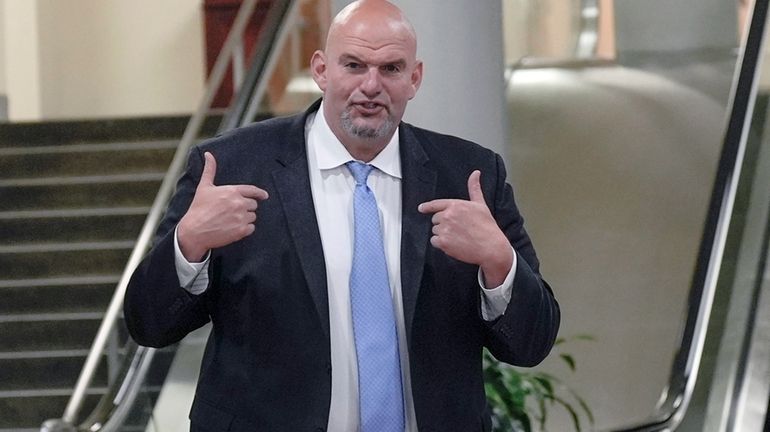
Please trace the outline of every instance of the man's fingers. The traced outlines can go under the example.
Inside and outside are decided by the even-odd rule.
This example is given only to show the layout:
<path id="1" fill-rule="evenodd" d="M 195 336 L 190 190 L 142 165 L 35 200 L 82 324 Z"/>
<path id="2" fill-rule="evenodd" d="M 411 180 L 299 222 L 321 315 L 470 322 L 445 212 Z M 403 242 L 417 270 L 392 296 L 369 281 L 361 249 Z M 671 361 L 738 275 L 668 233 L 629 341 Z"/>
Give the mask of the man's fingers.
<path id="1" fill-rule="evenodd" d="M 258 206 L 258 201 L 254 199 L 248 199 L 247 201 L 246 210 L 250 212 L 254 212 L 257 210 Z"/>
<path id="2" fill-rule="evenodd" d="M 418 212 L 425 214 L 435 213 L 446 209 L 453 200 L 451 199 L 438 199 L 422 203 L 418 207 Z"/>
<path id="3" fill-rule="evenodd" d="M 214 186 L 214 182 L 217 166 L 216 160 L 213 154 L 209 152 L 204 152 L 204 165 L 199 185 Z M 259 200 L 264 200 L 269 198 L 267 191 L 252 185 L 232 185 L 238 194 L 244 197 Z"/>
<path id="4" fill-rule="evenodd" d="M 481 171 L 475 169 L 469 176 L 467 185 L 470 199 L 470 201 L 484 203 L 484 198 L 480 182 Z"/>
<path id="5" fill-rule="evenodd" d="M 476 202 L 485 203 L 480 181 L 481 172 L 478 170 L 474 170 L 468 178 L 467 184 L 470 201 Z M 425 214 L 436 213 L 445 210 L 454 202 L 459 201 L 456 199 L 438 199 L 422 203 L 418 207 L 418 212 Z"/>
<path id="6" fill-rule="evenodd" d="M 216 163 L 216 159 L 214 158 L 213 154 L 209 152 L 204 152 L 204 165 L 199 185 L 213 186 L 217 167 Z"/>
<path id="7" fill-rule="evenodd" d="M 235 185 L 236 190 L 241 196 L 257 200 L 265 200 L 269 198 L 269 194 L 264 190 L 255 186 L 251 185 Z"/>

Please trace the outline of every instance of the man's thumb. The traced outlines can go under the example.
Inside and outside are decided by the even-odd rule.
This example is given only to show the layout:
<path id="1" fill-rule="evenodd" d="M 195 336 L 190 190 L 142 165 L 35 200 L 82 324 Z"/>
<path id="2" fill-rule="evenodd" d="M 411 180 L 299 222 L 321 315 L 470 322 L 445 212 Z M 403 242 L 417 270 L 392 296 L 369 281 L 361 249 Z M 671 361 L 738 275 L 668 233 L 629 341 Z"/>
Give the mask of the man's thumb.
<path id="1" fill-rule="evenodd" d="M 467 183 L 470 200 L 474 202 L 478 202 L 485 203 L 484 198 L 480 182 L 481 171 L 475 169 L 470 175 Z"/>
<path id="2" fill-rule="evenodd" d="M 212 153 L 206 152 L 204 155 L 205 160 L 203 169 L 199 185 L 214 185 L 214 181 L 217 167 L 216 161 Z"/>

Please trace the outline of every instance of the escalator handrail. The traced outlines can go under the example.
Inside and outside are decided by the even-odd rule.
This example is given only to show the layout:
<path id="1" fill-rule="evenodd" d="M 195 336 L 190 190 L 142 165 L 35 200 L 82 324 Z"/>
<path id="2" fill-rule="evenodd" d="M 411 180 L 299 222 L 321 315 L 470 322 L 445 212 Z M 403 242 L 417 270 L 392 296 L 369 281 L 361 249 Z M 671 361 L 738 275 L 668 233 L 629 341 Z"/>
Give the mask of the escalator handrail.
<path id="1" fill-rule="evenodd" d="M 758 79 L 765 40 L 768 0 L 755 0 L 750 26 L 743 45 L 745 49 L 740 53 L 729 104 L 730 110 L 720 159 L 712 192 L 688 301 L 687 316 L 680 348 L 674 359 L 668 385 L 655 413 L 638 424 L 613 428 L 611 432 L 639 432 L 673 430 L 682 422 L 692 397 L 704 349 L 710 316 L 735 201 L 758 84 Z"/>

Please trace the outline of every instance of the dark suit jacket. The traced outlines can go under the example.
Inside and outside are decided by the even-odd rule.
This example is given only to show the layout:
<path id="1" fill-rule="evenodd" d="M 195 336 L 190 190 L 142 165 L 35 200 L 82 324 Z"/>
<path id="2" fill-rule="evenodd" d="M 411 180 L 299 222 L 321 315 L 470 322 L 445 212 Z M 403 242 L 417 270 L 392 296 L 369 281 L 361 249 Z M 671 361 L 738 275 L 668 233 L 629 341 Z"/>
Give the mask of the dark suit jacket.
<path id="1" fill-rule="evenodd" d="M 328 305 L 324 257 L 311 195 L 304 134 L 306 115 L 319 107 L 317 103 L 304 114 L 256 123 L 199 145 L 191 151 L 187 167 L 159 229 L 155 246 L 135 271 L 125 296 L 125 318 L 132 337 L 140 344 L 155 347 L 170 345 L 211 320 L 213 325 L 203 360 L 196 396 L 190 416 L 194 430 L 309 431 L 326 429 L 331 396 L 331 373 Z M 559 310 L 551 291 L 538 272 L 538 261 L 513 197 L 500 156 L 475 144 L 401 123 L 400 128 L 403 209 L 401 257 L 403 301 L 415 411 L 420 431 L 481 431 L 490 428 L 483 386 L 481 354 L 485 345 L 499 359 L 515 365 L 530 366 L 539 363 L 550 350 L 558 330 Z M 467 198 L 467 176 L 475 169 L 482 170 L 481 185 L 489 208 L 519 256 L 512 298 L 504 315 L 490 324 L 481 319 L 477 267 L 457 261 L 430 245 L 431 217 L 417 212 L 418 204 L 437 198 Z M 201 174 L 205 150 L 214 153 L 218 166 L 215 184 L 254 184 L 268 191 L 270 198 L 260 204 L 256 231 L 252 236 L 211 252 L 209 289 L 197 297 L 180 288 L 174 264 L 173 228 L 189 207 Z"/>

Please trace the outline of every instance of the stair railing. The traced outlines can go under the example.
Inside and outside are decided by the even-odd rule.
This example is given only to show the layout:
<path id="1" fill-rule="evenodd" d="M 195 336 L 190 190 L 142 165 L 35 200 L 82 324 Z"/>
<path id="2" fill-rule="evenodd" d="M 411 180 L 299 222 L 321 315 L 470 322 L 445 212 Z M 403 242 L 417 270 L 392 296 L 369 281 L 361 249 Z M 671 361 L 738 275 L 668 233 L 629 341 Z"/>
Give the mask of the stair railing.
<path id="1" fill-rule="evenodd" d="M 251 67 L 245 76 L 239 65 L 243 65 L 243 34 L 260 0 L 244 0 L 241 5 L 225 42 L 211 71 L 205 91 L 197 109 L 190 119 L 150 210 L 100 326 L 78 380 L 61 419 L 51 419 L 43 423 L 41 431 L 107 431 L 118 430 L 132 407 L 154 355 L 155 349 L 139 346 L 130 339 L 126 346 L 126 360 L 119 380 L 111 384 L 107 393 L 87 420 L 78 427 L 74 426 L 84 401 L 87 389 L 92 382 L 103 353 L 122 311 L 123 300 L 128 283 L 133 272 L 149 249 L 166 207 L 174 191 L 176 182 L 184 169 L 188 152 L 197 140 L 215 96 L 226 74 L 228 66 L 232 61 L 234 65 L 234 85 L 240 85 L 218 131 L 223 132 L 251 121 L 245 114 L 249 105 L 242 101 L 261 101 L 266 91 L 266 80 L 276 65 L 281 46 L 297 14 L 298 0 L 273 0 L 257 40 Z M 257 113 L 250 111 L 251 119 Z"/>

